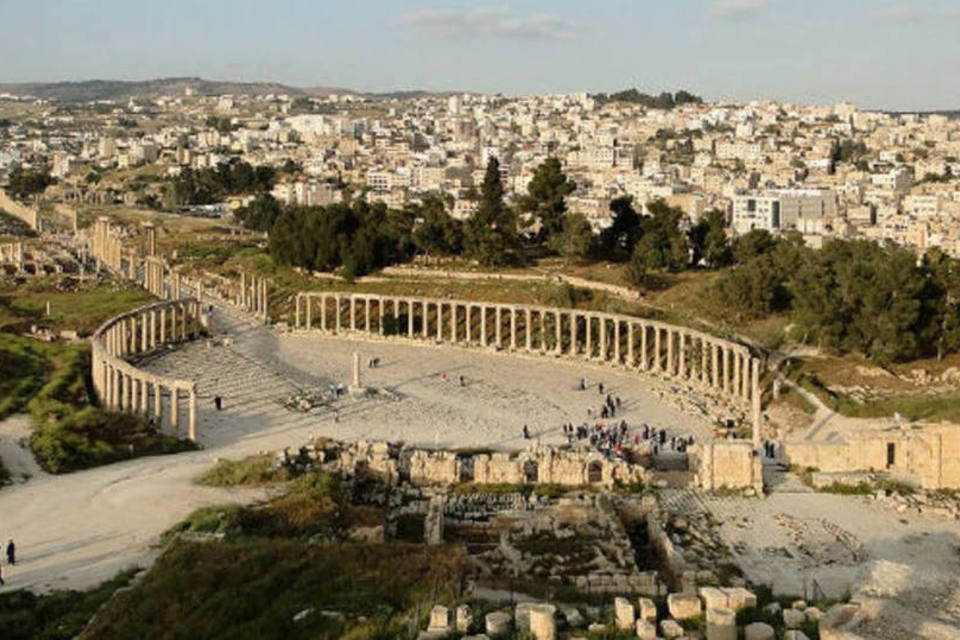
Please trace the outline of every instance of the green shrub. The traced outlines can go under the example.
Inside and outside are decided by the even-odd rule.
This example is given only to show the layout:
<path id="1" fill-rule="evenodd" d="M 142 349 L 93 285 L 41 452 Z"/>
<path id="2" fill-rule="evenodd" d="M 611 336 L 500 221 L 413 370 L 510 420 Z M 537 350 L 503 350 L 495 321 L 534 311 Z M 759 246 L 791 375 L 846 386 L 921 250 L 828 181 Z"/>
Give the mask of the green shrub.
<path id="1" fill-rule="evenodd" d="M 290 472 L 285 468 L 277 468 L 274 463 L 274 458 L 269 455 L 253 455 L 238 461 L 228 460 L 221 460 L 211 469 L 202 476 L 198 483 L 207 486 L 219 487 L 252 486 L 287 481 L 292 477 Z"/>

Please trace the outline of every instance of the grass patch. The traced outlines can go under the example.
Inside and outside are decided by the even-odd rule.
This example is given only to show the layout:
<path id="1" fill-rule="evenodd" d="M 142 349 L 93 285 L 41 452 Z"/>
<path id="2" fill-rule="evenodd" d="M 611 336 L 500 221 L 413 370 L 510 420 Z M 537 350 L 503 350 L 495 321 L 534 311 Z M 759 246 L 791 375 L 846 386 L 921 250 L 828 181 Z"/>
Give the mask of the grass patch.
<path id="1" fill-rule="evenodd" d="M 146 455 L 178 452 L 195 448 L 192 443 L 159 433 L 138 416 L 105 411 L 91 402 L 90 363 L 90 353 L 88 345 L 67 345 L 47 343 L 0 332 L 0 409 L 0 418 L 26 409 L 31 415 L 34 427 L 29 444 L 40 466 L 50 473 L 62 473 L 101 465 L 120 460 Z"/>
<path id="2" fill-rule="evenodd" d="M 807 361 L 792 357 L 782 368 L 784 375 L 808 391 L 816 395 L 830 409 L 844 416 L 862 418 L 872 418 L 891 417 L 897 413 L 907 421 L 952 422 L 960 422 L 960 393 L 933 395 L 914 391 L 896 392 L 886 397 L 874 398 L 861 402 L 845 394 L 832 390 L 821 378 L 816 368 L 809 367 Z"/>
<path id="3" fill-rule="evenodd" d="M 114 594 L 117 590 L 128 585 L 135 571 L 131 570 L 120 573 L 112 579 L 88 591 L 76 591 L 70 590 L 58 591 L 45 595 L 37 595 L 29 591 L 21 590 L 0 594 L 0 628 L 4 640 L 68 640 L 80 634 L 96 613 Z"/>
<path id="4" fill-rule="evenodd" d="M 435 593 L 436 601 L 451 603 L 458 599 L 465 555 L 459 547 L 433 547 L 401 544 L 371 545 L 354 544 L 320 545 L 291 540 L 257 539 L 220 543 L 177 543 L 167 550 L 138 584 L 113 598 L 81 638 L 252 638 L 289 640 L 339 638 L 404 638 L 416 606 L 426 612 Z M 313 610 L 296 623 L 293 619 L 300 612 Z"/>
<path id="5" fill-rule="evenodd" d="M 52 276 L 31 281 L 23 285 L 0 287 L 0 329 L 20 333 L 28 331 L 31 325 L 43 326 L 55 332 L 62 330 L 76 330 L 80 336 L 90 336 L 98 326 L 111 317 L 156 300 L 149 293 L 131 283 L 123 282 L 82 283 L 69 276 Z M 46 316 L 46 303 L 51 303 L 51 316 Z"/>
<path id="6" fill-rule="evenodd" d="M 250 456 L 240 460 L 219 460 L 215 466 L 204 474 L 198 482 L 202 485 L 216 487 L 253 486 L 287 481 L 292 477 L 288 469 L 275 467 L 274 456 L 266 454 Z"/>
<path id="7" fill-rule="evenodd" d="M 161 535 L 161 545 L 166 545 L 179 534 L 221 534 L 229 538 L 260 537 L 312 538 L 317 537 L 329 540 L 342 538 L 350 527 L 356 525 L 366 526 L 383 521 L 381 512 L 372 513 L 370 508 L 352 505 L 339 477 L 332 474 L 319 472 L 306 474 L 292 481 L 285 493 L 262 504 L 248 507 L 224 506 L 200 509 Z"/>

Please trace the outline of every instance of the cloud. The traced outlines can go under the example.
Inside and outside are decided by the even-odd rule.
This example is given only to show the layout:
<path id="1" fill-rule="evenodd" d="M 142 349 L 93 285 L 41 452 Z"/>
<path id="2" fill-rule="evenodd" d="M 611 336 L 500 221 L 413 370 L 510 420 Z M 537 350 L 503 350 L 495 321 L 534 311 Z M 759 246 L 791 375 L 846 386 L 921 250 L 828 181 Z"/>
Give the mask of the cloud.
<path id="1" fill-rule="evenodd" d="M 429 9 L 411 12 L 400 17 L 396 22 L 400 27 L 416 31 L 433 38 L 448 40 L 470 37 L 506 37 L 530 40 L 558 41 L 568 39 L 573 36 L 572 24 L 559 16 L 547 14 L 533 14 L 525 16 L 515 16 L 507 6 L 480 6 L 465 12 L 443 9 Z"/>
<path id="2" fill-rule="evenodd" d="M 873 16 L 878 19 L 886 21 L 897 22 L 914 21 L 920 18 L 921 14 L 913 3 L 902 3 L 898 4 L 889 4 L 879 8 L 874 11 Z"/>
<path id="3" fill-rule="evenodd" d="M 761 12 L 767 7 L 768 0 L 716 0 L 710 7 L 711 14 L 717 17 L 725 19 L 735 19 L 748 17 Z"/>

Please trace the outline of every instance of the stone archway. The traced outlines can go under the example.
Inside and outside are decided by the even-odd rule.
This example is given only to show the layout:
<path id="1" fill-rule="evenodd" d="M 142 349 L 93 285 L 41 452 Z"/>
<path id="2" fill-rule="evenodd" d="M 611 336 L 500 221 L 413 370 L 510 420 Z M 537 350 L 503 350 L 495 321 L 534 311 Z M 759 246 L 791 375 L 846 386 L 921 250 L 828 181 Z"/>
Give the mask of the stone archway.
<path id="1" fill-rule="evenodd" d="M 602 463 L 598 460 L 592 460 L 587 467 L 587 480 L 589 484 L 598 484 L 602 482 L 603 478 L 603 472 Z"/>
<path id="2" fill-rule="evenodd" d="M 523 475 L 525 483 L 534 483 L 538 482 L 539 476 L 539 465 L 537 461 L 533 460 L 526 460 L 523 464 Z"/>

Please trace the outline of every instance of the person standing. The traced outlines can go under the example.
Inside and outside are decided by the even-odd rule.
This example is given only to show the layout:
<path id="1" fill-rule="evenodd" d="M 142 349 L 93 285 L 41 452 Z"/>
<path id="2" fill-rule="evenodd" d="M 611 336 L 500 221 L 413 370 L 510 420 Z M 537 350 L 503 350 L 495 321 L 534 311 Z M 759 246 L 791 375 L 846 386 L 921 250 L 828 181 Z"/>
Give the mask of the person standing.
<path id="1" fill-rule="evenodd" d="M 15 545 L 13 540 L 14 539 L 10 538 L 6 547 L 6 552 L 7 560 L 10 565 L 15 565 Z"/>

